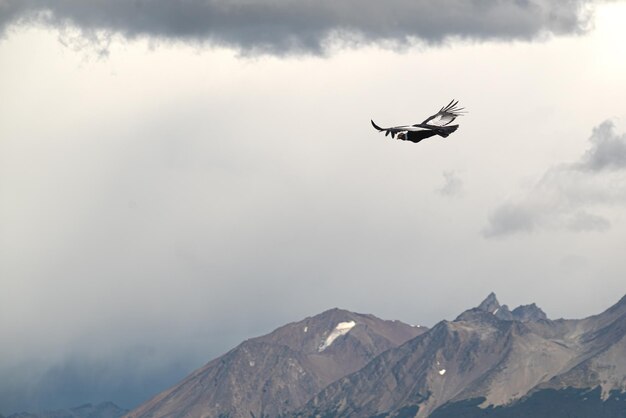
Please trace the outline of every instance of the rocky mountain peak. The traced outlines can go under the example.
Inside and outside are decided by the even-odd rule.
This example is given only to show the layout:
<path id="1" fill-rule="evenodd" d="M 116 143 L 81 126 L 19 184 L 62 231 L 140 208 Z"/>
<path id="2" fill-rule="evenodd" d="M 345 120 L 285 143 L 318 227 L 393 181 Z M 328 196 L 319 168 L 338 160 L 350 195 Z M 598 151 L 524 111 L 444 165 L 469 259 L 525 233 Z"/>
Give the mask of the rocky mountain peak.
<path id="1" fill-rule="evenodd" d="M 590 389 L 598 388 L 596 405 L 613 405 L 612 400 L 626 391 L 626 297 L 602 314 L 580 320 L 548 321 L 546 315 L 535 303 L 519 306 L 511 311 L 506 304 L 501 306 L 493 292 L 479 306 L 465 311 L 454 321 L 443 321 L 428 329 L 335 308 L 281 327 L 267 335 L 251 339 L 193 373 L 179 384 L 163 392 L 128 414 L 128 418 L 199 416 L 259 417 L 378 416 L 447 418 L 462 416 L 470 418 L 485 416 L 481 405 L 488 405 L 494 416 L 526 416 L 541 417 L 554 415 L 536 413 L 537 408 L 545 408 L 546 397 L 562 397 L 564 404 L 591 405 Z M 568 416 L 580 418 L 597 415 L 593 409 L 575 409 L 580 413 Z M 622 404 L 615 404 L 616 412 L 606 418 L 623 418 Z M 509 408 L 520 408 L 526 413 L 505 415 Z M 466 414 L 455 408 L 470 409 L 472 413 Z M 563 387 L 576 392 L 562 392 Z"/>
<path id="2" fill-rule="evenodd" d="M 498 309 L 500 308 L 500 305 L 494 292 L 491 292 L 481 303 L 477 308 L 482 311 L 488 312 L 494 314 L 495 314 Z"/>
<path id="3" fill-rule="evenodd" d="M 505 304 L 504 306 L 506 310 L 505 315 L 507 317 L 503 318 L 498 315 L 502 310 L 502 307 L 498 301 L 494 292 L 492 292 L 476 307 L 465 311 L 458 316 L 455 320 L 455 322 L 460 321 L 477 322 L 493 322 L 495 318 L 502 319 L 509 319 L 508 316 L 511 314 Z"/>
<path id="4" fill-rule="evenodd" d="M 416 327 L 397 321 L 382 320 L 374 316 L 333 308 L 320 314 L 287 324 L 268 334 L 247 340 L 227 353 L 194 372 L 180 383 L 156 396 L 128 414 L 128 418 L 199 416 L 242 418 L 253 416 L 261 417 L 277 417 L 301 406 L 324 387 L 341 378 L 360 369 L 381 353 L 398 346 L 427 331 L 426 327 Z"/>
<path id="5" fill-rule="evenodd" d="M 478 308 L 472 308 L 461 313 L 454 321 L 455 322 L 463 321 L 466 322 L 471 322 L 476 324 L 480 323 L 489 324 L 494 324 L 498 322 L 496 316 L 491 312 L 486 311 Z"/>
<path id="6" fill-rule="evenodd" d="M 491 292 L 481 303 L 478 307 L 465 312 L 458 317 L 457 319 L 473 317 L 481 317 L 476 312 L 470 315 L 470 311 L 477 311 L 491 314 L 498 319 L 508 321 L 519 321 L 523 322 L 544 320 L 548 319 L 544 311 L 534 303 L 527 305 L 521 305 L 511 311 L 507 305 L 500 305 L 494 292 Z M 623 302 L 626 306 L 626 301 Z"/>
<path id="7" fill-rule="evenodd" d="M 514 319 L 523 322 L 531 321 L 548 320 L 547 316 L 544 311 L 540 308 L 534 303 L 528 305 L 522 305 L 514 309 L 512 312 Z"/>
<path id="8" fill-rule="evenodd" d="M 498 319 L 510 321 L 515 319 L 514 316 L 507 305 L 505 304 L 500 307 L 494 314 Z"/>

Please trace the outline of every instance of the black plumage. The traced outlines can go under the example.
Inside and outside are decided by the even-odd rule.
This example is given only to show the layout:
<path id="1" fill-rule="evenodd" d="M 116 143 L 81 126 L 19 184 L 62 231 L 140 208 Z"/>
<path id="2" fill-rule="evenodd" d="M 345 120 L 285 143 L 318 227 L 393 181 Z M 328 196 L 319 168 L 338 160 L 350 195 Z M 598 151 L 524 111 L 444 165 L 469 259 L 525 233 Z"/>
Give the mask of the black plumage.
<path id="1" fill-rule="evenodd" d="M 458 129 L 459 125 L 450 125 L 457 117 L 465 113 L 463 108 L 458 108 L 458 101 L 452 100 L 449 104 L 443 107 L 435 114 L 427 118 L 421 123 L 410 125 L 405 125 L 386 128 L 382 128 L 376 124 L 372 119 L 371 122 L 374 128 L 381 132 L 385 132 L 385 136 L 391 135 L 394 139 L 397 134 L 397 139 L 416 143 L 426 138 L 437 135 L 445 138 Z"/>

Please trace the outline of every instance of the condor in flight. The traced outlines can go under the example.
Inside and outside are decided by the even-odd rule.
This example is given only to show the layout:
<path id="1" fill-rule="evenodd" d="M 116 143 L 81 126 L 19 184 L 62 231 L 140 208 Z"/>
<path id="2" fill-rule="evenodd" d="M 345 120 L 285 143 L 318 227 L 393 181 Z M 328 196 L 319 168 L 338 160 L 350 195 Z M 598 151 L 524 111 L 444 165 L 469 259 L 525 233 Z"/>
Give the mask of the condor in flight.
<path id="1" fill-rule="evenodd" d="M 464 113 L 464 108 L 457 108 L 458 102 L 453 100 L 448 105 L 443 107 L 435 114 L 429 117 L 421 123 L 410 125 L 406 125 L 387 128 L 382 128 L 375 124 L 373 120 L 370 120 L 374 128 L 381 132 L 385 131 L 385 136 L 390 135 L 394 139 L 397 133 L 397 139 L 410 141 L 416 143 L 426 138 L 437 135 L 445 138 L 458 129 L 458 125 L 450 125 L 456 118 Z"/>

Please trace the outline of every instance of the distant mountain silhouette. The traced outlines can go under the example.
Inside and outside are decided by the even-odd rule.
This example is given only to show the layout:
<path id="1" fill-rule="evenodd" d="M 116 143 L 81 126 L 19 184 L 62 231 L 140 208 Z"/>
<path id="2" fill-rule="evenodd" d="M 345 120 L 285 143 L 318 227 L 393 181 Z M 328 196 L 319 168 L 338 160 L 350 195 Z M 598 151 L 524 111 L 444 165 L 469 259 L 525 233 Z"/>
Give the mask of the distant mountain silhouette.
<path id="1" fill-rule="evenodd" d="M 69 409 L 46 411 L 39 413 L 35 413 L 23 412 L 10 415 L 6 418 L 119 418 L 129 411 L 120 407 L 111 402 L 104 402 L 96 405 L 93 405 L 89 403 L 73 408 Z"/>

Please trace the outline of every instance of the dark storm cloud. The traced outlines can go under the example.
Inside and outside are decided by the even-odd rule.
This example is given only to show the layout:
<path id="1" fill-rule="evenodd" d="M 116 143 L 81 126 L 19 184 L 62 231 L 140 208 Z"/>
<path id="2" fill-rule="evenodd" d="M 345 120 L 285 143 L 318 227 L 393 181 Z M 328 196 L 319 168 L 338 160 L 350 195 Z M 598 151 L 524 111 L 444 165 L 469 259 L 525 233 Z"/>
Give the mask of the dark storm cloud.
<path id="1" fill-rule="evenodd" d="M 435 2 L 427 0 L 392 0 L 384 2 L 369 0 L 236 0 L 17 0 L 5 0 L 0 3 L 0 32 L 12 23 L 22 24 L 43 23 L 59 28 L 76 27 L 85 35 L 100 31 L 109 35 L 120 34 L 125 38 L 148 37 L 169 40 L 180 40 L 230 46 L 246 52 L 266 52 L 278 54 L 293 52 L 321 53 L 328 44 L 343 42 L 354 44 L 385 43 L 396 46 L 419 41 L 438 43 L 450 37 L 477 39 L 530 39 L 546 33 L 561 34 L 582 32 L 590 19 L 589 0 L 443 0 Z"/>
<path id="2" fill-rule="evenodd" d="M 590 140 L 591 146 L 577 162 L 551 167 L 525 196 L 514 203 L 507 203 L 495 209 L 490 216 L 487 227 L 483 231 L 486 237 L 504 236 L 522 232 L 529 232 L 541 228 L 562 228 L 572 231 L 604 231 L 610 227 L 610 221 L 603 216 L 590 212 L 626 202 L 626 134 L 618 135 L 612 122 L 606 121 L 594 128 Z"/>

